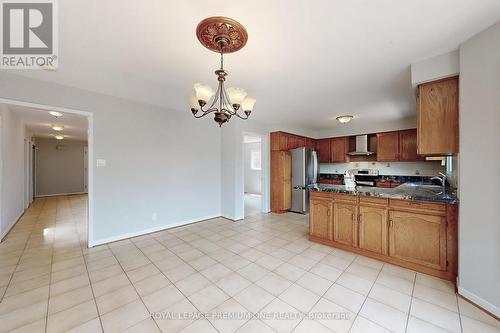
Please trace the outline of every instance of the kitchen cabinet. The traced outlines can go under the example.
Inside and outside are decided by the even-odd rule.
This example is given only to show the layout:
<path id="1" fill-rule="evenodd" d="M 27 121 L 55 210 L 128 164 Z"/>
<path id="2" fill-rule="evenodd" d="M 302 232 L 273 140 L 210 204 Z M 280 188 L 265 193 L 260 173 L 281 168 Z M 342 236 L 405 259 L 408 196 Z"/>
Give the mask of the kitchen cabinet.
<path id="1" fill-rule="evenodd" d="M 442 270 L 446 270 L 446 219 L 441 216 L 429 215 L 419 212 L 391 211 L 389 223 L 389 255 L 392 257 L 402 259 L 406 261 L 430 267 L 435 269 Z"/>
<path id="2" fill-rule="evenodd" d="M 355 204 L 340 202 L 334 202 L 333 235 L 333 239 L 337 242 L 351 246 L 357 246 L 357 205 Z"/>
<path id="3" fill-rule="evenodd" d="M 393 199 L 360 195 L 353 195 L 325 192 L 311 191 L 310 196 L 310 240 L 360 254 L 413 270 L 454 281 L 457 274 L 457 232 L 458 210 L 457 205 L 425 201 Z"/>
<path id="4" fill-rule="evenodd" d="M 287 151 L 272 151 L 271 154 L 271 210 L 274 212 L 286 212 L 291 206 L 291 154 Z"/>
<path id="5" fill-rule="evenodd" d="M 333 163 L 345 163 L 347 158 L 346 157 L 347 151 L 348 153 L 349 143 L 349 138 L 347 137 L 342 137 L 338 138 L 335 138 L 331 139 L 330 144 L 330 162 Z"/>
<path id="6" fill-rule="evenodd" d="M 399 161 L 417 161 L 424 159 L 419 155 L 417 153 L 417 131 L 418 130 L 414 129 L 399 131 Z"/>
<path id="7" fill-rule="evenodd" d="M 459 81 L 458 77 L 454 77 L 426 83 L 418 85 L 417 94 L 417 134 L 418 154 L 423 155 L 432 155 L 453 154 L 459 152 L 459 127 L 458 123 L 459 111 L 458 107 L 459 91 Z"/>
<path id="8" fill-rule="evenodd" d="M 310 234 L 321 238 L 328 239 L 332 239 L 332 229 L 333 205 L 331 199 L 320 198 L 310 199 L 310 225 L 309 223 L 310 230 Z"/>
<path id="9" fill-rule="evenodd" d="M 376 133 L 377 141 L 377 161 L 399 161 L 399 134 L 398 130 L 393 132 Z"/>
<path id="10" fill-rule="evenodd" d="M 316 147 L 318 159 L 319 163 L 330 163 L 330 144 L 331 140 L 329 139 L 318 139 L 320 140 L 316 140 Z"/>
<path id="11" fill-rule="evenodd" d="M 382 254 L 387 254 L 387 220 L 388 212 L 386 207 L 376 207 L 359 205 L 359 248 Z"/>
<path id="12" fill-rule="evenodd" d="M 286 133 L 280 132 L 272 132 L 270 135 L 271 146 L 271 150 L 273 151 L 288 150 L 288 137 Z"/>
<path id="13" fill-rule="evenodd" d="M 288 150 L 298 148 L 299 146 L 299 144 L 298 137 L 294 135 L 288 135 L 287 142 L 287 148 Z"/>

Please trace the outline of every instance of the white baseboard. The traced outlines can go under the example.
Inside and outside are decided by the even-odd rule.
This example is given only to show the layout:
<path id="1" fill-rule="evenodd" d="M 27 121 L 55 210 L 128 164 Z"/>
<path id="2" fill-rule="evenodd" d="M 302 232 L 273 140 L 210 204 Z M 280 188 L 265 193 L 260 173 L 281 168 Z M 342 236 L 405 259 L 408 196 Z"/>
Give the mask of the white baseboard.
<path id="1" fill-rule="evenodd" d="M 219 217 L 221 217 L 220 213 L 219 215 L 207 216 L 180 222 L 174 224 L 164 225 L 143 230 L 119 235 L 93 241 L 93 242 L 89 244 L 89 247 L 92 247 L 121 240 L 139 236 L 160 231 L 199 222 Z"/>
<path id="2" fill-rule="evenodd" d="M 7 229 L 6 231 L 2 232 L 2 234 L 0 236 L 0 242 L 2 242 L 5 237 L 10 231 L 17 223 L 24 213 L 25 211 L 24 209 Z"/>
<path id="3" fill-rule="evenodd" d="M 497 306 L 483 299 L 459 286 L 458 287 L 458 293 L 465 298 L 487 311 L 493 314 L 497 317 L 500 317 L 500 308 Z"/>
<path id="4" fill-rule="evenodd" d="M 54 194 L 40 195 L 36 195 L 35 198 L 51 197 L 58 196 L 74 195 L 87 194 L 87 192 L 70 192 L 68 193 L 62 193 Z"/>
<path id="5" fill-rule="evenodd" d="M 222 215 L 221 217 L 234 221 L 244 220 L 243 219 L 245 218 L 243 217 L 234 216 L 230 215 L 232 216 L 228 215 Z"/>

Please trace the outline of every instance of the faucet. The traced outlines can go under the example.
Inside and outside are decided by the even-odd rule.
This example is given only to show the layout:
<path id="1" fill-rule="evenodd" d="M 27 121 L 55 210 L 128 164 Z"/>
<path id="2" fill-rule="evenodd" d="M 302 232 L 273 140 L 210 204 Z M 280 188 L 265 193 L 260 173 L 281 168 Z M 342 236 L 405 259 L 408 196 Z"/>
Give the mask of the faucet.
<path id="1" fill-rule="evenodd" d="M 445 191 L 446 185 L 447 176 L 441 172 L 439 172 L 439 175 L 441 176 L 435 176 L 430 179 L 432 180 L 436 180 L 440 181 L 442 188 L 443 192 Z"/>

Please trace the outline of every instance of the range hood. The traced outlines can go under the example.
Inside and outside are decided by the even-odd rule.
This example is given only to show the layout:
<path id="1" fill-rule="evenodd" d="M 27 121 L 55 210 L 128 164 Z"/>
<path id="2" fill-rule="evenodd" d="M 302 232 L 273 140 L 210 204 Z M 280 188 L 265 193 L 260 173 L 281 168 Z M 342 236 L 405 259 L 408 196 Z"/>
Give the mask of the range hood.
<path id="1" fill-rule="evenodd" d="M 374 154 L 374 152 L 372 152 L 368 151 L 368 136 L 366 135 L 359 135 L 357 136 L 356 137 L 356 150 L 348 153 L 348 155 L 355 156 L 366 156 Z"/>

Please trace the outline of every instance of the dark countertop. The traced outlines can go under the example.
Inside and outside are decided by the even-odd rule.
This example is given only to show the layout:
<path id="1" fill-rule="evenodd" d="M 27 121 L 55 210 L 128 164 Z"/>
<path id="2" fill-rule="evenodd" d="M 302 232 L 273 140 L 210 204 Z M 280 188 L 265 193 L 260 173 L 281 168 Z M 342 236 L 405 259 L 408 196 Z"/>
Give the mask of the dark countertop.
<path id="1" fill-rule="evenodd" d="M 405 183 L 397 187 L 391 188 L 382 188 L 362 186 L 358 186 L 354 189 L 348 188 L 344 185 L 314 184 L 308 187 L 310 191 L 316 191 L 363 195 L 396 199 L 415 200 L 441 202 L 451 204 L 458 204 L 457 190 L 447 187 L 443 193 L 441 186 L 436 186 L 419 183 Z"/>

